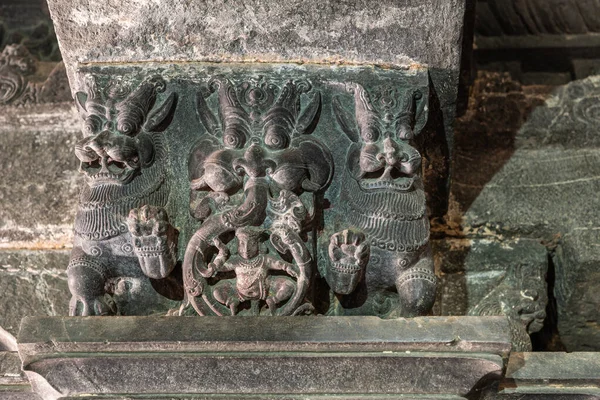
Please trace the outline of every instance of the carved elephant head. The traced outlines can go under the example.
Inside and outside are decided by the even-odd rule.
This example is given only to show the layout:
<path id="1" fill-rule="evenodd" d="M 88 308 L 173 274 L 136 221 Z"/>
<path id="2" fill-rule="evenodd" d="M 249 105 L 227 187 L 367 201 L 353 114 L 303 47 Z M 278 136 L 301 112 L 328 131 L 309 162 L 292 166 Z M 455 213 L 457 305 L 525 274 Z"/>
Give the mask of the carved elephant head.
<path id="1" fill-rule="evenodd" d="M 328 150 L 318 143 L 307 138 L 313 131 L 319 119 L 321 108 L 320 92 L 316 92 L 302 111 L 301 95 L 312 90 L 311 85 L 305 80 L 287 82 L 280 87 L 261 80 L 254 82 L 245 82 L 237 87 L 226 79 L 217 79 L 212 82 L 207 93 L 197 93 L 197 109 L 199 118 L 210 136 L 200 141 L 191 157 L 189 166 L 192 189 L 234 193 L 242 188 L 244 181 L 265 178 L 278 190 L 288 190 L 296 192 L 321 190 L 330 182 L 333 164 Z M 214 92 L 218 93 L 218 119 L 211 110 L 206 100 Z"/>

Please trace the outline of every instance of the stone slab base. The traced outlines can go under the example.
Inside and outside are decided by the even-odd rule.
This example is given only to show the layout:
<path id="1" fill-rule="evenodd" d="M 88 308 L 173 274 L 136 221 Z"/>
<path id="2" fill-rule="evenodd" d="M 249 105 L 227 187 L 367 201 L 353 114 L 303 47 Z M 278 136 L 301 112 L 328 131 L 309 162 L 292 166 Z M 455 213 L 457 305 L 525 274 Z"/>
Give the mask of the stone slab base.
<path id="1" fill-rule="evenodd" d="M 18 341 L 24 368 L 35 390 L 45 399 L 72 398 L 79 396 L 105 396 L 99 398 L 208 398 L 312 399 L 329 398 L 360 399 L 364 398 L 455 399 L 470 396 L 480 389 L 500 380 L 510 346 L 507 321 L 502 317 L 426 317 L 410 319 L 384 320 L 373 317 L 233 317 L 229 318 L 165 317 L 31 317 L 23 320 Z"/>
<path id="2" fill-rule="evenodd" d="M 592 352 L 576 352 L 572 353 L 552 352 L 541 352 L 537 353 L 515 353 L 511 354 L 504 379 L 500 385 L 498 396 L 493 398 L 502 399 L 539 400 L 543 399 L 554 400 L 584 400 L 600 398 L 600 354 Z"/>

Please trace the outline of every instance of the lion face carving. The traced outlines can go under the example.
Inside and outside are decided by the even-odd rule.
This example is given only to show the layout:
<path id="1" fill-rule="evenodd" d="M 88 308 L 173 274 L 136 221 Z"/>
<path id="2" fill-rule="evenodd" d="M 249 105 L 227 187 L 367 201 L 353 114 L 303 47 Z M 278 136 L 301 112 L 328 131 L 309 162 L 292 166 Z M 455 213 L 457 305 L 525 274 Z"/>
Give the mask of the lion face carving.
<path id="1" fill-rule="evenodd" d="M 322 101 L 318 92 L 311 97 L 307 106 L 301 111 L 300 97 L 311 90 L 311 85 L 306 81 L 288 81 L 281 88 L 261 80 L 254 82 L 245 82 L 237 87 L 226 79 L 215 79 L 209 86 L 209 94 L 199 93 L 197 97 L 198 115 L 210 136 L 200 141 L 190 161 L 191 187 L 195 190 L 209 190 L 230 194 L 240 191 L 244 183 L 244 175 L 253 179 L 268 176 L 272 187 L 297 193 L 304 191 L 315 192 L 323 189 L 331 178 L 331 161 L 319 143 L 309 138 L 319 116 Z M 212 113 L 204 99 L 214 92 L 218 93 L 220 122 Z"/>
<path id="2" fill-rule="evenodd" d="M 171 95 L 160 108 L 149 117 L 147 117 L 156 100 L 156 94 L 165 90 L 165 82 L 159 77 L 150 77 L 133 90 L 121 85 L 116 84 L 101 93 L 93 81 L 86 82 L 87 93 L 78 93 L 77 98 L 85 118 L 84 131 L 85 137 L 76 144 L 75 152 L 81 163 L 80 170 L 86 177 L 87 182 L 90 187 L 102 185 L 127 185 L 140 173 L 141 169 L 150 167 L 154 162 L 156 154 L 156 144 L 151 132 L 160 130 L 175 101 L 175 94 Z"/>
<path id="3" fill-rule="evenodd" d="M 334 98 L 333 105 L 338 124 L 352 142 L 348 151 L 344 171 L 344 184 L 340 189 L 343 218 L 349 228 L 357 231 L 350 235 L 348 229 L 332 235 L 329 256 L 330 262 L 320 269 L 330 287 L 336 294 L 348 296 L 340 299 L 340 309 L 331 312 L 344 314 L 394 316 L 410 316 L 421 315 L 429 311 L 435 298 L 436 279 L 433 270 L 433 261 L 429 244 L 429 224 L 421 175 L 421 155 L 410 143 L 415 135 L 415 117 L 423 112 L 426 101 L 416 102 L 424 97 L 418 89 L 400 92 L 393 86 L 373 91 L 373 97 L 359 84 L 351 87 L 354 98 L 354 115 L 344 109 L 339 96 Z M 368 261 L 364 248 L 370 246 Z"/>
<path id="4" fill-rule="evenodd" d="M 334 102 L 334 107 L 340 124 L 353 142 L 349 150 L 347 160 L 347 170 L 352 178 L 359 182 L 360 188 L 365 191 L 379 191 L 406 192 L 414 189 L 414 184 L 421 166 L 421 154 L 407 142 L 415 136 L 410 128 L 413 122 L 415 101 L 423 96 L 417 91 L 406 100 L 406 104 L 402 105 L 400 113 L 396 114 L 390 111 L 396 107 L 396 101 L 392 95 L 386 93 L 374 102 L 362 87 L 356 87 L 355 94 L 356 124 L 358 131 L 352 128 L 352 124 L 347 121 L 342 120 L 343 110 L 338 98 Z"/>

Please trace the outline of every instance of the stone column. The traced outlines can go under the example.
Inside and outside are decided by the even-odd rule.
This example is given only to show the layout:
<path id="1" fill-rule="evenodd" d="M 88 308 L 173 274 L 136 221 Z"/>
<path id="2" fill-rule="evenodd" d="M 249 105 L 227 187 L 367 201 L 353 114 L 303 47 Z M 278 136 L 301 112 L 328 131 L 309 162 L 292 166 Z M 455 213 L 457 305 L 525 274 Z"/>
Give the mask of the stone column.
<path id="1" fill-rule="evenodd" d="M 469 396 L 499 378 L 510 347 L 509 326 L 504 317 L 429 318 L 437 283 L 430 244 L 429 217 L 444 214 L 460 66 L 465 0 L 374 1 L 144 1 L 48 1 L 75 101 L 84 123 L 83 137 L 74 146 L 85 181 L 75 221 L 73 249 L 68 266 L 71 318 L 24 319 L 19 339 L 20 353 L 34 389 L 48 398 L 88 395 L 141 396 L 308 398 L 404 395 L 453 399 Z M 197 318 L 117 317 L 117 315 L 193 315 Z"/>

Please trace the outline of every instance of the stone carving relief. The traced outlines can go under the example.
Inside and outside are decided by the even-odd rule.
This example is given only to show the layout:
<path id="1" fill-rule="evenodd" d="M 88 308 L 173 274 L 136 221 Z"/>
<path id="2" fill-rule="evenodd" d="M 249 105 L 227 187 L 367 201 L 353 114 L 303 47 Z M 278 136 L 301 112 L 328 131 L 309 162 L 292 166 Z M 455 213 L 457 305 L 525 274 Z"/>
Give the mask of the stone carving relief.
<path id="1" fill-rule="evenodd" d="M 543 272 L 533 265 L 525 264 L 510 266 L 501 282 L 477 304 L 469 310 L 468 315 L 483 316 L 503 315 L 508 316 L 514 351 L 531 351 L 532 347 L 529 335 L 542 329 L 546 315 L 546 306 L 548 302 L 546 283 Z"/>
<path id="2" fill-rule="evenodd" d="M 390 316 L 416 316 L 428 312 L 434 303 L 436 280 L 429 240 L 429 224 L 421 175 L 421 156 L 411 143 L 415 138 L 415 117 L 425 109 L 425 98 L 418 90 L 399 91 L 387 86 L 372 94 L 358 84 L 350 88 L 354 98 L 354 116 L 345 109 L 339 97 L 334 98 L 333 108 L 339 125 L 351 142 L 341 174 L 343 184 L 340 195 L 340 210 L 344 217 L 337 217 L 331 226 L 342 226 L 343 230 L 332 234 L 327 248 L 322 247 L 324 255 L 319 269 L 336 296 L 332 302 L 330 313 Z"/>
<path id="3" fill-rule="evenodd" d="M 75 147 L 88 185 L 82 192 L 75 227 L 76 238 L 69 270 L 72 315 L 146 314 L 175 307 L 183 300 L 177 314 L 219 315 L 377 315 L 385 318 L 428 314 L 435 297 L 436 283 L 429 240 L 429 227 L 421 172 L 420 133 L 428 119 L 427 73 L 409 75 L 397 82 L 392 79 L 378 81 L 363 72 L 352 75 L 358 80 L 374 81 L 373 85 L 344 81 L 334 73 L 283 73 L 217 74 L 204 72 L 189 80 L 165 70 L 133 79 L 110 72 L 86 75 L 85 90 L 76 94 L 85 123 L 85 137 Z"/>
<path id="4" fill-rule="evenodd" d="M 189 164 L 190 184 L 192 191 L 192 213 L 203 223 L 188 244 L 183 263 L 185 288 L 196 311 L 201 315 L 234 315 L 240 313 L 282 315 L 301 313 L 312 308 L 304 299 L 310 284 L 312 257 L 307 234 L 313 227 L 315 196 L 325 190 L 332 178 L 333 162 L 328 148 L 310 136 L 321 114 L 321 95 L 305 80 L 290 80 L 279 86 L 262 79 L 234 85 L 226 79 L 217 79 L 210 83 L 207 92 L 197 95 L 198 116 L 209 134 L 194 147 Z M 218 119 L 210 109 L 204 98 L 214 93 L 218 98 Z M 307 106 L 302 107 L 300 98 L 311 93 Z M 281 271 L 284 275 L 274 275 L 272 271 Z"/>
<path id="5" fill-rule="evenodd" d="M 163 136 L 177 103 L 177 95 L 172 93 L 158 106 L 156 99 L 167 87 L 162 77 L 152 76 L 133 88 L 128 82 L 112 81 L 103 83 L 104 88 L 90 75 L 85 83 L 85 92 L 77 92 L 77 99 L 84 122 L 84 138 L 75 145 L 75 152 L 80 161 L 80 170 L 86 178 L 87 186 L 82 190 L 75 222 L 75 240 L 68 271 L 69 285 L 72 295 L 70 315 L 98 315 L 142 312 L 138 309 L 128 309 L 126 304 L 120 304 L 119 297 L 143 309 L 152 310 L 157 301 L 148 278 L 159 280 L 167 278 L 175 266 L 176 233 L 171 225 L 165 208 L 169 194 L 166 164 L 166 148 Z"/>
<path id="6" fill-rule="evenodd" d="M 52 102 L 71 101 L 65 68 L 62 63 L 57 64 L 49 75 L 40 82 L 40 77 L 36 75 L 38 68 L 39 61 L 35 59 L 23 45 L 7 45 L 0 55 L 0 105 L 13 105 L 18 106 L 27 104 Z"/>

